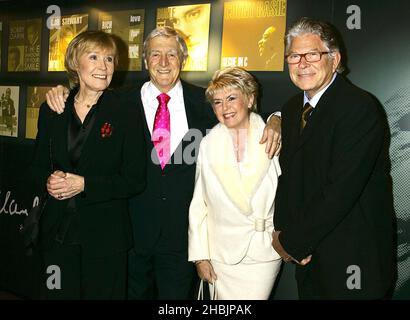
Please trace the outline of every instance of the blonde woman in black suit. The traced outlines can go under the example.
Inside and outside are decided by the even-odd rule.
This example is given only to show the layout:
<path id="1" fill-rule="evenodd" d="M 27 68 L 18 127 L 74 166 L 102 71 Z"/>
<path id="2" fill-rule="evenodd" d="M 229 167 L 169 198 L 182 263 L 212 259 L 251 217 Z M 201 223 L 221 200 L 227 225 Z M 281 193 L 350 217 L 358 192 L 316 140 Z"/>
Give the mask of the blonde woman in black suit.
<path id="1" fill-rule="evenodd" d="M 45 273 L 48 266 L 55 265 L 59 267 L 61 272 L 61 290 L 46 290 L 46 297 L 52 299 L 124 299 L 126 295 L 127 250 L 131 247 L 132 237 L 127 205 L 127 198 L 143 190 L 145 183 L 145 152 L 141 120 L 136 108 L 130 108 L 122 102 L 120 97 L 108 88 L 117 62 L 118 53 L 113 37 L 103 32 L 91 31 L 82 33 L 72 40 L 66 52 L 65 63 L 72 90 L 67 100 L 64 112 L 58 115 L 51 111 L 46 103 L 41 106 L 38 127 L 37 145 L 33 165 L 37 179 L 47 190 L 50 195 L 41 222 L 41 245 Z M 53 172 L 50 171 L 50 153 L 52 160 Z"/>

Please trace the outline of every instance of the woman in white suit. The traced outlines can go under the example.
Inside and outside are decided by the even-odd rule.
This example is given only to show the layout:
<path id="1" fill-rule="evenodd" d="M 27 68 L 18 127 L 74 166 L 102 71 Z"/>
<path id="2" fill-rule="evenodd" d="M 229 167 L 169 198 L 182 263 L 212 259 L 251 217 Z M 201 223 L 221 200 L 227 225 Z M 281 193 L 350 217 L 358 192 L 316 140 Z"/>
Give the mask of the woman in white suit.
<path id="1" fill-rule="evenodd" d="M 274 202 L 278 179 L 281 173 L 278 158 L 268 159 L 263 146 L 258 142 L 266 123 L 255 113 L 258 90 L 258 86 L 252 75 L 239 67 L 231 67 L 215 73 L 206 91 L 207 96 L 220 123 L 214 127 L 201 142 L 197 164 L 195 189 L 189 212 L 189 260 L 195 263 L 199 277 L 210 283 L 210 290 L 215 284 L 218 299 L 268 299 L 281 264 L 281 258 L 271 245 L 273 227 Z"/>

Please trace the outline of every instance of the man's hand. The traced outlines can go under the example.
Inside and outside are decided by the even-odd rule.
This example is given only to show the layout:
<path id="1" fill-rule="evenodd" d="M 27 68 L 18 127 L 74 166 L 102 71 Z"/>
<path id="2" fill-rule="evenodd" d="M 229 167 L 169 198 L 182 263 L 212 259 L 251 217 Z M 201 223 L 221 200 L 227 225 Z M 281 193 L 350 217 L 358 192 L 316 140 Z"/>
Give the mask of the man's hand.
<path id="1" fill-rule="evenodd" d="M 277 156 L 279 155 L 281 148 L 281 118 L 273 114 L 270 118 L 264 129 L 262 137 L 260 141 L 260 145 L 266 143 L 265 151 L 268 155 L 269 159 L 272 159 L 274 155 Z"/>
<path id="2" fill-rule="evenodd" d="M 282 258 L 285 262 L 290 262 L 292 261 L 302 266 L 308 265 L 307 264 L 311 262 L 312 255 L 310 255 L 302 260 L 298 261 L 291 256 L 291 255 L 287 253 L 281 244 L 279 240 L 279 235 L 282 231 L 274 231 L 272 234 L 272 245 L 275 250 Z"/>
<path id="3" fill-rule="evenodd" d="M 46 95 L 47 104 L 49 105 L 50 109 L 58 113 L 59 114 L 63 113 L 65 107 L 65 103 L 67 98 L 69 94 L 69 89 L 61 85 L 56 86 L 58 87 L 54 87 L 47 92 Z"/>
<path id="4" fill-rule="evenodd" d="M 84 191 L 84 177 L 69 173 L 65 173 L 61 171 L 56 171 L 52 174 L 51 174 L 47 180 L 47 190 L 50 195 L 56 199 L 61 200 L 68 199 Z"/>
<path id="5" fill-rule="evenodd" d="M 308 262 L 309 264 L 312 258 L 312 255 L 310 255 L 304 259 L 302 261 L 301 260 L 299 264 L 302 266 L 304 266 L 308 264 Z"/>
<path id="6" fill-rule="evenodd" d="M 215 283 L 213 282 L 217 280 L 217 277 L 215 273 L 211 263 L 207 260 L 203 260 L 196 262 L 195 267 L 196 265 L 197 272 L 200 279 L 204 280 L 210 283 Z"/>

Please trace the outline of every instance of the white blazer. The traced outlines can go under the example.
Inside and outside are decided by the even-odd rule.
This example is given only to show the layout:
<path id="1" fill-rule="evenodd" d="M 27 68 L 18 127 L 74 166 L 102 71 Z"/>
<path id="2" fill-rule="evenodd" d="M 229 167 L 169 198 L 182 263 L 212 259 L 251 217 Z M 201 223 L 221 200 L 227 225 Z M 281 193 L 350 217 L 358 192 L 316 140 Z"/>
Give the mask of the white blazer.
<path id="1" fill-rule="evenodd" d="M 241 171 L 236 159 L 231 136 L 227 127 L 222 124 L 217 124 L 201 142 L 197 161 L 195 189 L 189 212 L 189 261 L 209 259 L 228 264 L 238 264 L 246 255 L 259 262 L 281 259 L 271 244 L 272 239 L 274 203 L 278 180 L 281 173 L 278 157 L 269 160 L 265 151 L 265 145 L 259 144 L 265 124 L 261 117 L 255 113 L 251 113 L 244 161 L 241 165 Z"/>

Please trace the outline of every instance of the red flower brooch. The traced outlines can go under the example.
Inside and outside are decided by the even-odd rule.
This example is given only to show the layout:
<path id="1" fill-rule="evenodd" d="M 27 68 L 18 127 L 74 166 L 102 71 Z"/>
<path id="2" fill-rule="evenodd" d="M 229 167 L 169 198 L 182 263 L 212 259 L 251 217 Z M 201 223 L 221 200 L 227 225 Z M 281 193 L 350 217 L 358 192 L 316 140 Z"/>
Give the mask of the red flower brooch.
<path id="1" fill-rule="evenodd" d="M 107 138 L 111 136 L 112 135 L 113 127 L 111 124 L 106 122 L 106 124 L 105 122 L 101 128 L 101 137 L 103 138 Z"/>

